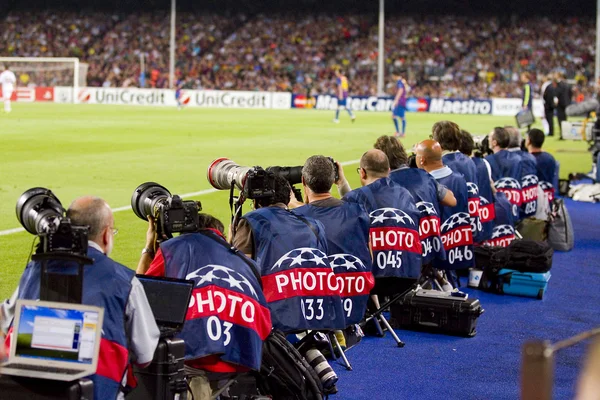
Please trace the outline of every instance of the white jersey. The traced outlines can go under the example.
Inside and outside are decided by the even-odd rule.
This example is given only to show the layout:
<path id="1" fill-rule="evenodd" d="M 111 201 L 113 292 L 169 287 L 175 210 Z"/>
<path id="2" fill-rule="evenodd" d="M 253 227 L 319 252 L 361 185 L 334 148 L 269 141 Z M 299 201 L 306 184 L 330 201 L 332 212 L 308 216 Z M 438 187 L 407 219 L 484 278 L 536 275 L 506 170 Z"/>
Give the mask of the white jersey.
<path id="1" fill-rule="evenodd" d="M 1 73 L 0 74 L 0 83 L 2 87 L 2 91 L 5 92 L 12 92 L 14 89 L 14 84 L 15 86 L 17 80 L 15 75 L 12 71 L 8 70 L 6 70 Z"/>

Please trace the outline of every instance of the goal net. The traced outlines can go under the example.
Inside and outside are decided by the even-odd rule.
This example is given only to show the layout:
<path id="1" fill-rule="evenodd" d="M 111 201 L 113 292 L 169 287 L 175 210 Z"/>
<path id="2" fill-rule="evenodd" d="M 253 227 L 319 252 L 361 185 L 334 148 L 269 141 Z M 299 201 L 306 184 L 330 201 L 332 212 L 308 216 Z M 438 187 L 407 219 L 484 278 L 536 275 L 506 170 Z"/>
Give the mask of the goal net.
<path id="1" fill-rule="evenodd" d="M 25 57 L 0 57 L 0 67 L 7 64 L 17 77 L 17 87 L 66 87 L 72 89 L 71 101 L 76 103 L 77 99 L 78 88 L 88 86 L 86 81 L 88 65 L 84 63 L 80 63 L 78 58 L 47 58 Z"/>

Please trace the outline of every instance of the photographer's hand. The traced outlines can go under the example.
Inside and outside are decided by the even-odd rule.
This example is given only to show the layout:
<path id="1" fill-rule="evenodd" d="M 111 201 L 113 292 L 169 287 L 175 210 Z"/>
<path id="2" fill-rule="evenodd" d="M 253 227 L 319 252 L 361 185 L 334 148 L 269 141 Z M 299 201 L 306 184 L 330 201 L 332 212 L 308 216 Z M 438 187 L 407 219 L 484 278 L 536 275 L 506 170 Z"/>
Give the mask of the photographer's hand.
<path id="1" fill-rule="evenodd" d="M 288 208 L 291 209 L 297 208 L 305 205 L 304 203 L 297 200 L 295 196 L 295 194 L 293 190 L 291 190 L 290 201 L 288 205 Z"/>
<path id="2" fill-rule="evenodd" d="M 146 243 L 141 255 L 136 271 L 137 274 L 145 274 L 148 270 L 158 248 L 156 227 L 154 218 L 151 216 L 147 216 L 148 220 L 148 229 L 146 235 Z"/>
<path id="3" fill-rule="evenodd" d="M 146 243 L 145 248 L 151 250 L 153 254 L 155 253 L 158 246 L 157 241 L 157 234 L 155 221 L 153 217 L 151 216 L 147 216 L 148 220 L 148 229 L 146 235 Z"/>
<path id="4" fill-rule="evenodd" d="M 337 161 L 336 160 L 336 164 L 338 171 L 338 181 L 334 182 L 337 186 L 340 197 L 342 197 L 346 194 L 352 190 L 345 176 L 343 166 Z"/>

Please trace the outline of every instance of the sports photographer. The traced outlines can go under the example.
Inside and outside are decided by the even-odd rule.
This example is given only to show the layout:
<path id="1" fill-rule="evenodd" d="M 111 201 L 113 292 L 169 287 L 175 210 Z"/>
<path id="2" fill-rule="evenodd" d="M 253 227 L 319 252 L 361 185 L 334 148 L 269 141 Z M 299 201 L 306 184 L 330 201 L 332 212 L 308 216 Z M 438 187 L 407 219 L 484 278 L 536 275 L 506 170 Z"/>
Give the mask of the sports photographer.
<path id="1" fill-rule="evenodd" d="M 474 162 L 470 158 L 459 151 L 461 143 L 461 135 L 459 126 L 455 123 L 450 121 L 439 121 L 434 124 L 432 130 L 432 138 L 439 143 L 442 149 L 442 162 L 453 171 L 463 175 L 467 183 L 468 191 L 468 209 L 474 241 L 478 242 L 482 240 L 481 235 L 482 227 L 479 215 L 479 209 L 480 199 L 477 175 L 477 169 Z"/>
<path id="2" fill-rule="evenodd" d="M 360 162 L 360 166 L 358 170 L 362 187 L 354 190 L 344 196 L 343 200 L 363 205 L 371 216 L 370 239 L 374 257 L 373 274 L 377 280 L 376 287 L 377 293 L 383 295 L 394 295 L 409 287 L 416 278 L 421 275 L 422 253 L 418 223 L 421 215 L 415 204 L 415 200 L 407 190 L 394 182 L 389 178 L 390 171 L 389 162 L 384 152 L 373 148 L 362 155 Z M 402 282 L 407 282 L 407 287 L 403 287 Z"/>
<path id="3" fill-rule="evenodd" d="M 73 225 L 89 227 L 87 256 L 94 260 L 93 264 L 85 266 L 83 272 L 83 287 L 82 304 L 104 307 L 104 318 L 100 348 L 100 354 L 96 374 L 91 377 L 94 383 L 94 399 L 115 399 L 122 396 L 121 387 L 127 384 L 126 373 L 129 363 L 133 362 L 142 367 L 146 366 L 152 361 L 159 337 L 159 332 L 143 288 L 132 270 L 110 259 L 116 233 L 112 211 L 105 201 L 96 197 L 87 196 L 75 200 L 68 209 L 66 215 Z M 37 262 L 31 262 L 27 266 L 21 278 L 16 297 L 20 299 L 39 299 L 40 290 L 41 264 Z M 10 301 L 3 304 L 2 311 L 4 317 L 11 321 L 14 316 L 14 302 Z"/>
<path id="4" fill-rule="evenodd" d="M 493 153 L 485 157 L 491 167 L 492 177 L 495 187 L 499 192 L 503 192 L 512 204 L 521 207 L 522 203 L 521 177 L 522 171 L 519 155 L 513 152 L 506 151 L 510 143 L 510 136 L 507 130 L 501 127 L 496 127 L 489 133 L 489 145 Z"/>
<path id="5" fill-rule="evenodd" d="M 345 273 L 351 273 L 353 278 L 364 280 L 361 291 L 355 291 L 356 286 L 349 282 L 342 287 L 342 298 L 347 298 L 349 303 L 344 302 L 346 311 L 346 324 L 351 325 L 360 322 L 364 315 L 369 293 L 374 284 L 372 269 L 372 258 L 369 246 L 369 232 L 370 222 L 369 215 L 363 206 L 342 201 L 333 197 L 330 191 L 335 179 L 335 167 L 329 158 L 319 155 L 308 158 L 302 169 L 302 182 L 307 204 L 293 210 L 295 214 L 313 218 L 321 222 L 324 227 L 329 251 L 328 256 L 338 277 L 343 277 Z"/>
<path id="6" fill-rule="evenodd" d="M 460 134 L 461 138 L 460 148 L 459 149 L 461 153 L 471 158 L 476 167 L 477 182 L 480 196 L 479 213 L 482 228 L 478 242 L 482 242 L 491 238 L 494 225 L 495 211 L 494 205 L 495 201 L 495 190 L 491 176 L 491 168 L 486 160 L 480 157 L 472 156 L 475 145 L 472 135 L 468 131 L 461 130 Z"/>
<path id="7" fill-rule="evenodd" d="M 186 321 L 179 336 L 185 341 L 185 371 L 190 381 L 190 387 L 195 399 L 212 395 L 209 380 L 214 375 L 245 372 L 251 369 L 260 370 L 261 345 L 271 331 L 271 318 L 260 285 L 256 264 L 227 243 L 223 235 L 223 225 L 218 219 L 206 214 L 199 214 L 199 233 L 186 233 L 156 244 L 156 224 L 153 217 L 148 216 L 148 227 L 145 246 L 138 267 L 138 272 L 153 276 L 163 276 L 182 279 L 191 279 L 195 281 L 191 305 L 186 316 Z M 206 331 L 215 318 L 230 333 L 215 338 Z"/>
<path id="8" fill-rule="evenodd" d="M 447 257 L 446 261 L 435 260 L 434 267 L 441 270 L 450 270 L 465 269 L 474 266 L 473 239 L 469 217 L 467 184 L 463 176 L 444 165 L 441 146 L 435 140 L 425 140 L 418 144 L 416 150 L 416 160 L 418 167 L 428 172 L 437 180 L 452 190 L 457 200 L 457 205 L 453 207 L 442 207 L 441 214 L 443 223 L 441 229 L 442 239 Z M 452 283 L 457 286 L 458 281 Z"/>
<path id="9" fill-rule="evenodd" d="M 392 136 L 380 136 L 374 144 L 374 148 L 383 151 L 388 158 L 392 170 L 389 175 L 390 179 L 408 190 L 415 200 L 417 207 L 421 213 L 420 225 L 420 232 L 423 251 L 423 265 L 428 264 L 436 258 L 445 259 L 445 252 L 441 244 L 440 227 L 440 205 L 455 206 L 456 200 L 452 192 L 443 185 L 439 184 L 430 174 L 417 168 L 412 168 L 408 166 L 409 159 L 404 148 L 398 139 Z"/>
<path id="10" fill-rule="evenodd" d="M 291 187 L 286 179 L 278 175 L 267 172 L 260 181 L 266 186 L 260 189 L 261 195 L 253 199 L 255 210 L 244 215 L 235 230 L 235 234 L 232 239 L 232 244 L 257 262 L 262 278 L 265 296 L 269 306 L 274 327 L 286 332 L 302 331 L 309 329 L 345 329 L 345 320 L 339 290 L 339 284 L 327 259 L 328 249 L 325 230 L 322 224 L 312 218 L 295 214 L 288 209 L 291 193 Z M 245 187 L 254 187 L 253 178 L 248 177 L 245 182 Z"/>
<path id="11" fill-rule="evenodd" d="M 541 185 L 547 200 L 551 203 L 554 198 L 555 192 L 554 183 L 557 178 L 558 173 L 557 172 L 558 167 L 555 158 L 549 153 L 542 150 L 545 139 L 544 133 L 541 130 L 533 128 L 528 134 L 526 141 L 526 146 L 530 154 L 535 158 L 536 164 L 536 172 Z"/>
<path id="12" fill-rule="evenodd" d="M 504 127 L 509 134 L 510 139 L 507 151 L 512 152 L 520 157 L 521 176 L 520 180 L 522 193 L 521 218 L 527 218 L 535 215 L 538 207 L 537 201 L 538 195 L 538 186 L 539 180 L 537 176 L 537 165 L 535 157 L 526 151 L 522 150 L 521 146 L 523 142 L 522 136 L 518 128 L 510 126 Z"/>

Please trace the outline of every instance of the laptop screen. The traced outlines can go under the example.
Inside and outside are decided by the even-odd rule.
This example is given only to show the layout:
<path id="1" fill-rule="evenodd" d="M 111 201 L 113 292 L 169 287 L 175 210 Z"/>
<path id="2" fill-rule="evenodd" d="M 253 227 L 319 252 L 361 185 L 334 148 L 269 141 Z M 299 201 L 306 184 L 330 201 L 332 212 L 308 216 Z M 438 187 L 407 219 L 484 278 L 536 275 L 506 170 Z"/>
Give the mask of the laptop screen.
<path id="1" fill-rule="evenodd" d="M 40 305 L 22 305 L 20 313 L 20 319 L 16 339 L 15 356 L 20 357 L 32 358 L 84 364 L 92 364 L 95 350 L 99 318 L 99 312 L 95 311 L 59 308 Z"/>
<path id="2" fill-rule="evenodd" d="M 193 288 L 193 281 L 165 278 L 161 278 L 138 275 L 137 276 L 143 286 L 151 308 L 158 325 L 175 327 L 184 324 L 191 295 Z"/>

